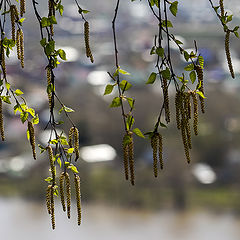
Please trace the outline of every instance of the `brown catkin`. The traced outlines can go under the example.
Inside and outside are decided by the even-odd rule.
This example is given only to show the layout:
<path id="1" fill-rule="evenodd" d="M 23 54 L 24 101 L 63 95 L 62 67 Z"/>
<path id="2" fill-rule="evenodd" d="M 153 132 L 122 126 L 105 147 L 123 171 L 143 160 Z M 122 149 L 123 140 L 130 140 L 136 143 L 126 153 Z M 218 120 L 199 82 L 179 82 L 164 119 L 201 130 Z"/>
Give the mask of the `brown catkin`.
<path id="1" fill-rule="evenodd" d="M 229 41 L 230 37 L 230 30 L 228 30 L 226 31 L 225 40 L 225 50 L 228 64 L 229 70 L 231 74 L 232 78 L 235 78 L 235 76 L 232 63 L 230 52 L 230 48 L 229 43 L 230 45 Z"/>
<path id="2" fill-rule="evenodd" d="M 50 169 L 51 171 L 53 184 L 55 184 L 56 176 L 56 171 L 54 161 L 54 157 L 52 147 L 49 145 L 47 148 L 48 152 L 50 165 Z"/>
<path id="3" fill-rule="evenodd" d="M 79 176 L 75 174 L 74 180 L 75 184 L 76 197 L 77 207 L 78 223 L 79 226 L 81 223 L 81 199 L 80 184 L 80 178 Z"/>
<path id="4" fill-rule="evenodd" d="M 12 39 L 14 42 L 15 40 L 15 31 L 16 33 L 15 24 L 15 5 L 11 5 L 10 8 L 10 13 L 11 25 Z"/>
<path id="5" fill-rule="evenodd" d="M 5 54 L 5 49 L 1 43 L 1 63 L 2 69 L 3 77 L 6 78 L 6 69 Z"/>
<path id="6" fill-rule="evenodd" d="M 46 192 L 46 204 L 48 212 L 48 214 L 51 214 L 51 197 L 52 185 L 48 185 Z"/>
<path id="7" fill-rule="evenodd" d="M 20 0 L 20 15 L 21 17 L 25 14 L 23 13 L 26 13 L 26 4 L 25 0 Z"/>
<path id="8" fill-rule="evenodd" d="M 1 96 L 0 99 L 0 126 L 1 138 L 3 142 L 5 140 L 4 129 L 3 116 L 2 101 Z"/>
<path id="9" fill-rule="evenodd" d="M 127 181 L 129 177 L 128 173 L 129 171 L 128 167 L 129 151 L 129 146 L 126 144 L 124 144 L 124 140 L 122 144 L 123 149 L 124 167 L 125 178 Z"/>
<path id="10" fill-rule="evenodd" d="M 30 142 L 32 149 L 33 158 L 36 160 L 36 151 L 35 149 L 36 145 L 35 138 L 34 127 L 32 122 L 28 121 L 28 128 L 30 140 Z"/>
<path id="11" fill-rule="evenodd" d="M 71 127 L 69 131 L 69 140 L 68 144 L 69 142 L 69 146 L 71 149 L 73 145 L 72 144 L 73 137 L 74 131 L 75 128 L 73 127 Z"/>
<path id="12" fill-rule="evenodd" d="M 185 155 L 188 163 L 190 163 L 191 160 L 190 159 L 189 147 L 187 138 L 186 133 L 186 127 L 185 123 L 186 124 L 184 120 L 182 118 L 181 125 L 181 129 L 182 139 L 184 147 Z"/>
<path id="13" fill-rule="evenodd" d="M 65 174 L 63 171 L 60 175 L 59 180 L 59 190 L 61 202 L 62 207 L 64 212 L 66 211 L 65 199 L 64 192 L 64 186 Z"/>
<path id="14" fill-rule="evenodd" d="M 193 105 L 194 111 L 193 126 L 194 130 L 194 134 L 197 135 L 198 135 L 198 103 L 197 99 L 196 92 L 192 92 Z"/>
<path id="15" fill-rule="evenodd" d="M 67 207 L 67 215 L 70 220 L 70 216 L 71 202 L 71 191 L 70 182 L 70 178 L 68 173 L 65 174 L 66 191 Z"/>
<path id="16" fill-rule="evenodd" d="M 188 119 L 186 119 L 185 128 L 187 139 L 189 149 L 192 149 L 192 144 L 191 135 L 191 131 L 190 124 Z"/>
<path id="17" fill-rule="evenodd" d="M 54 16 L 55 15 L 55 11 L 54 2 L 51 0 L 49 0 L 48 3 L 49 12 L 48 17 Z M 54 28 L 52 23 L 50 26 L 50 33 L 53 37 L 54 33 Z"/>
<path id="18" fill-rule="evenodd" d="M 90 46 L 90 42 L 89 37 L 90 39 L 89 27 L 89 23 L 90 22 L 86 21 L 84 23 L 84 33 L 85 45 L 86 55 L 89 59 L 90 57 L 91 62 L 93 63 L 94 61 L 93 56 L 91 52 Z"/>
<path id="19" fill-rule="evenodd" d="M 47 82 L 48 86 L 50 86 L 52 77 L 52 72 L 50 67 L 48 65 L 46 68 Z M 49 108 L 51 111 L 53 107 L 52 98 L 52 94 L 49 90 L 48 93 L 48 98 L 49 104 Z"/>
<path id="20" fill-rule="evenodd" d="M 181 100 L 181 94 L 178 90 L 175 97 L 175 102 L 176 114 L 176 118 L 177 128 L 180 129 L 181 127 L 180 115 L 181 103 L 182 105 Z"/>
<path id="21" fill-rule="evenodd" d="M 24 68 L 24 37 L 23 32 L 20 28 L 20 57 L 21 67 Z"/>
<path id="22" fill-rule="evenodd" d="M 50 197 L 51 212 L 51 218 L 52 228 L 54 231 L 55 227 L 55 213 L 54 198 L 54 189 L 52 186 L 50 193 L 51 199 Z"/>
<path id="23" fill-rule="evenodd" d="M 200 90 L 203 94 L 204 96 L 204 90 L 203 75 L 203 71 L 201 67 L 202 66 L 197 65 L 195 68 L 195 69 L 197 73 L 199 87 L 199 92 Z M 200 104 L 202 113 L 205 113 L 205 107 L 204 98 L 199 95 Z"/>
<path id="24" fill-rule="evenodd" d="M 224 7 L 223 0 L 219 0 L 219 3 L 221 15 L 222 18 L 224 15 Z"/>
<path id="25" fill-rule="evenodd" d="M 17 52 L 17 56 L 19 60 L 21 59 L 21 55 L 20 40 L 20 29 L 17 30 L 16 38 Z"/>
<path id="26" fill-rule="evenodd" d="M 169 123 L 170 121 L 170 117 L 169 102 L 168 88 L 168 84 L 167 79 L 163 78 L 162 85 L 163 91 L 164 101 L 165 117 L 166 122 Z"/>
<path id="27" fill-rule="evenodd" d="M 191 119 L 191 103 L 190 98 L 191 94 L 190 92 L 186 92 L 184 95 L 184 106 L 186 114 L 187 119 Z"/>
<path id="28" fill-rule="evenodd" d="M 164 165 L 163 160 L 163 146 L 162 139 L 162 135 L 158 133 L 158 154 L 160 166 L 160 167 L 162 170 Z"/>
<path id="29" fill-rule="evenodd" d="M 79 132 L 77 128 L 75 126 L 74 129 L 74 148 L 75 156 L 76 156 L 75 160 L 76 162 L 79 157 Z"/>
<path id="30" fill-rule="evenodd" d="M 157 177 L 158 175 L 158 163 L 157 159 L 158 145 L 158 137 L 156 133 L 155 132 L 151 138 L 151 145 L 153 153 L 153 168 L 154 176 Z"/>
<path id="31" fill-rule="evenodd" d="M 129 160 L 130 176 L 131 184 L 134 185 L 135 183 L 134 167 L 134 145 L 133 140 L 132 133 L 128 136 L 130 136 L 130 141 L 128 147 L 129 145 Z"/>

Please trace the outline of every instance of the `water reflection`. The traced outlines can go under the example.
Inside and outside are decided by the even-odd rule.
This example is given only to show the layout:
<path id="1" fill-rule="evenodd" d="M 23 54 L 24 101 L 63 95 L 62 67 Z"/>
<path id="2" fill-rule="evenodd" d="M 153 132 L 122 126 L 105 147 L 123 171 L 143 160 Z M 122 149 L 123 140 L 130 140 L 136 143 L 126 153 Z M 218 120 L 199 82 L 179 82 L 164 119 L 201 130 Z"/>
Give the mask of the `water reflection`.
<path id="1" fill-rule="evenodd" d="M 88 205 L 83 207 L 83 222 L 80 228 L 76 223 L 76 215 L 74 212 L 70 221 L 66 218 L 65 214 L 60 211 L 60 206 L 57 206 L 56 217 L 57 230 L 51 231 L 50 222 L 44 204 L 29 202 L 17 199 L 0 199 L 0 206 L 1 218 L 0 216 L 1 234 L 3 240 L 13 240 L 18 238 L 26 240 L 34 238 L 35 240 L 62 239 L 72 239 L 111 240 L 135 239 L 140 240 L 151 239 L 180 240 L 178 239 L 191 240 L 238 240 L 240 235 L 239 220 L 229 213 L 211 213 L 206 211 L 180 212 L 177 213 L 169 210 L 165 210 L 160 212 L 139 211 L 132 209 L 120 209 L 115 207 L 111 207 L 95 205 Z"/>

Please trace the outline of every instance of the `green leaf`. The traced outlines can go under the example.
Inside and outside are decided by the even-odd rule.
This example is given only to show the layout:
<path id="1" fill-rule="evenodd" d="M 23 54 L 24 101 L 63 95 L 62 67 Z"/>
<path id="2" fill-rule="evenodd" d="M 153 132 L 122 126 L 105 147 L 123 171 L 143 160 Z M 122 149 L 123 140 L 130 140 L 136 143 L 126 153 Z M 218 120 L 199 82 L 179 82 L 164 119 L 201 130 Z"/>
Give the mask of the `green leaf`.
<path id="1" fill-rule="evenodd" d="M 206 98 L 202 92 L 198 90 L 198 91 L 195 92 L 202 98 Z"/>
<path id="2" fill-rule="evenodd" d="M 41 26 L 42 28 L 50 26 L 51 24 L 48 18 L 46 17 L 42 17 L 41 22 Z"/>
<path id="3" fill-rule="evenodd" d="M 128 116 L 126 121 L 127 129 L 128 130 L 130 130 L 135 121 L 136 120 L 132 117 L 134 116 L 129 115 L 131 116 Z"/>
<path id="4" fill-rule="evenodd" d="M 162 26 L 165 27 L 166 27 L 166 24 L 168 28 L 173 27 L 172 22 L 168 20 L 167 21 L 167 25 L 165 20 L 162 20 Z"/>
<path id="5" fill-rule="evenodd" d="M 147 82 L 145 83 L 148 84 L 153 84 L 155 82 L 157 74 L 153 72 L 152 72 L 149 77 Z"/>
<path id="6" fill-rule="evenodd" d="M 10 87 L 11 87 L 10 82 L 9 84 L 6 80 L 5 84 L 8 91 L 9 91 Z"/>
<path id="7" fill-rule="evenodd" d="M 46 44 L 45 49 L 46 55 L 49 56 L 55 51 L 55 41 L 48 41 L 50 42 Z"/>
<path id="8" fill-rule="evenodd" d="M 134 99 L 130 98 L 127 98 L 128 103 L 131 109 L 132 108 L 134 107 L 134 101 L 135 103 Z"/>
<path id="9" fill-rule="evenodd" d="M 69 148 L 67 151 L 68 154 L 72 154 L 74 152 L 74 148 Z"/>
<path id="10" fill-rule="evenodd" d="M 194 69 L 194 64 L 190 63 L 192 64 L 190 64 L 184 68 L 184 70 L 189 71 L 195 70 Z"/>
<path id="11" fill-rule="evenodd" d="M 139 128 L 136 128 L 132 130 L 136 135 L 142 138 L 145 138 L 145 136 L 144 136 Z"/>
<path id="12" fill-rule="evenodd" d="M 52 177 L 49 177 L 43 180 L 47 181 L 45 182 L 51 183 L 53 179 Z"/>
<path id="13" fill-rule="evenodd" d="M 8 104 L 11 104 L 10 97 L 11 96 L 3 96 L 1 97 L 4 102 Z"/>
<path id="14" fill-rule="evenodd" d="M 121 87 L 122 91 L 126 91 L 132 87 L 132 83 L 131 85 L 128 81 L 125 80 L 122 80 L 120 83 L 120 89 Z"/>
<path id="15" fill-rule="evenodd" d="M 50 144 L 57 144 L 58 143 L 58 139 L 52 139 L 50 142 Z"/>
<path id="16" fill-rule="evenodd" d="M 178 7 L 178 1 L 174 1 L 173 4 L 172 2 L 169 8 L 172 14 L 175 16 L 177 15 Z"/>
<path id="17" fill-rule="evenodd" d="M 105 89 L 104 95 L 108 95 L 108 94 L 112 93 L 113 89 L 115 85 L 108 84 Z"/>
<path id="18" fill-rule="evenodd" d="M 119 97 L 115 97 L 110 105 L 110 107 L 117 107 L 121 106 L 121 102 Z"/>
<path id="19" fill-rule="evenodd" d="M 27 112 L 28 112 L 33 116 L 31 117 L 35 117 L 35 110 L 31 108 L 27 108 L 26 111 Z"/>
<path id="20" fill-rule="evenodd" d="M 64 106 L 64 111 L 67 112 L 74 112 L 76 111 L 72 109 L 72 108 Z"/>
<path id="21" fill-rule="evenodd" d="M 195 71 L 191 71 L 189 75 L 190 79 L 193 85 L 194 81 L 195 83 L 196 77 L 196 72 Z"/>
<path id="22" fill-rule="evenodd" d="M 118 70 L 121 74 L 126 75 L 130 75 L 130 73 L 128 73 L 128 72 L 124 70 L 119 68 Z"/>
<path id="23" fill-rule="evenodd" d="M 77 166 L 75 166 L 71 164 L 66 168 L 70 169 L 75 173 L 79 173 L 76 167 Z"/>
<path id="24" fill-rule="evenodd" d="M 162 48 L 157 48 L 156 51 L 157 55 L 159 55 L 162 59 L 164 56 L 164 49 Z"/>
<path id="25" fill-rule="evenodd" d="M 184 51 L 184 57 L 187 62 L 188 62 L 188 61 L 190 57 L 188 53 L 189 52 Z"/>
<path id="26" fill-rule="evenodd" d="M 38 124 L 39 122 L 39 118 L 37 114 L 32 120 L 33 125 L 34 124 Z"/>
<path id="27" fill-rule="evenodd" d="M 61 144 L 64 145 L 68 145 L 68 140 L 67 142 L 66 137 L 62 136 L 61 135 L 60 140 Z"/>
<path id="28" fill-rule="evenodd" d="M 64 50 L 63 49 L 59 49 L 58 52 L 59 55 L 62 60 L 68 60 L 66 58 L 66 54 Z"/>
<path id="29" fill-rule="evenodd" d="M 27 112 L 23 112 L 20 114 L 20 118 L 23 124 L 28 118 L 29 114 Z"/>
<path id="30" fill-rule="evenodd" d="M 90 12 L 89 10 L 82 10 L 82 13 L 86 14 Z"/>
<path id="31" fill-rule="evenodd" d="M 49 22 L 52 24 L 57 24 L 57 23 L 56 19 L 54 15 L 53 15 L 49 17 Z"/>
<path id="32" fill-rule="evenodd" d="M 18 22 L 21 24 L 24 22 L 25 18 L 21 18 L 21 20 L 20 18 Z"/>
<path id="33" fill-rule="evenodd" d="M 167 126 L 161 122 L 160 121 L 160 126 L 164 128 L 167 128 Z"/>
<path id="34" fill-rule="evenodd" d="M 18 90 L 15 90 L 15 94 L 18 96 L 24 94 L 20 89 L 16 89 Z"/>
<path id="35" fill-rule="evenodd" d="M 47 42 L 46 43 L 46 38 L 43 38 L 40 42 L 41 46 L 44 47 L 45 47 Z"/>
<path id="36" fill-rule="evenodd" d="M 60 158 L 57 158 L 57 164 L 58 162 L 60 169 L 62 165 L 62 162 Z"/>
<path id="37" fill-rule="evenodd" d="M 131 141 L 131 137 L 129 135 L 125 135 L 123 139 L 123 146 L 124 146 L 128 145 Z"/>
<path id="38" fill-rule="evenodd" d="M 170 80 L 171 78 L 171 74 L 169 68 L 164 69 L 166 70 L 161 71 L 161 74 L 164 79 L 166 79 Z"/>

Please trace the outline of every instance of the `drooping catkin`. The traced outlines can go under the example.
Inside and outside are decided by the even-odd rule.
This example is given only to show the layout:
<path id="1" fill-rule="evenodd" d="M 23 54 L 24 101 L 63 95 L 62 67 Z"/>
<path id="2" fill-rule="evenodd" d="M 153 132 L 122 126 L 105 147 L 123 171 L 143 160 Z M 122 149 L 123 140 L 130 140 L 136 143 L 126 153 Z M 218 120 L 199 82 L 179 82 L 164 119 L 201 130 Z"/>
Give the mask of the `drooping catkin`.
<path id="1" fill-rule="evenodd" d="M 190 124 L 188 119 L 184 120 L 186 121 L 185 126 L 185 128 L 187 139 L 189 149 L 192 149 L 192 144 L 191 135 L 191 131 Z"/>
<path id="2" fill-rule="evenodd" d="M 17 56 L 20 61 L 21 59 L 21 54 L 20 39 L 20 29 L 17 30 L 16 39 L 17 52 Z"/>
<path id="3" fill-rule="evenodd" d="M 84 33 L 85 45 L 86 55 L 89 59 L 90 57 L 91 62 L 93 63 L 94 61 L 92 53 L 90 47 L 90 36 L 89 27 L 89 23 L 90 22 L 86 21 L 84 23 Z"/>
<path id="4" fill-rule="evenodd" d="M 0 99 L 0 126 L 1 138 L 3 142 L 5 140 L 4 129 L 3 116 L 2 101 L 1 96 Z"/>
<path id="5" fill-rule="evenodd" d="M 48 212 L 48 214 L 51 214 L 51 197 L 52 185 L 48 185 L 46 192 L 46 204 Z"/>
<path id="6" fill-rule="evenodd" d="M 229 44 L 230 45 L 229 41 L 230 37 L 230 30 L 227 30 L 225 36 L 225 48 L 226 56 L 228 64 L 229 70 L 231 74 L 232 78 L 235 78 L 235 76 L 232 63 L 230 52 L 230 48 Z"/>
<path id="7" fill-rule="evenodd" d="M 66 173 L 65 176 L 66 192 L 67 206 L 67 215 L 70 220 L 70 216 L 71 214 L 70 215 L 71 205 L 71 191 L 70 182 L 70 178 L 68 173 Z"/>
<path id="8" fill-rule="evenodd" d="M 51 212 L 51 218 L 52 228 L 54 231 L 55 227 L 55 213 L 54 198 L 54 190 L 53 185 L 50 192 L 51 199 L 50 197 Z"/>
<path id="9" fill-rule="evenodd" d="M 56 171 L 54 161 L 54 157 L 52 147 L 49 145 L 47 148 L 49 157 L 50 167 L 52 178 L 53 184 L 55 184 L 56 176 Z"/>
<path id="10" fill-rule="evenodd" d="M 81 199 L 80 184 L 80 178 L 79 176 L 75 174 L 74 177 L 75 187 L 76 195 L 77 209 L 78 221 L 78 225 L 82 224 L 81 223 Z"/>
<path id="11" fill-rule="evenodd" d="M 183 144 L 186 158 L 188 163 L 190 163 L 191 159 L 190 158 L 189 147 L 187 138 L 186 133 L 186 124 L 184 120 L 182 118 L 181 123 L 181 132 Z"/>
<path id="12" fill-rule="evenodd" d="M 220 12 L 221 17 L 225 16 L 224 15 L 224 7 L 223 0 L 219 0 Z"/>
<path id="13" fill-rule="evenodd" d="M 74 127 L 71 127 L 69 131 L 69 139 L 68 143 L 70 148 L 72 148 L 73 144 L 72 146 L 72 142 L 74 133 Z"/>
<path id="14" fill-rule="evenodd" d="M 23 32 L 20 28 L 20 59 L 21 67 L 24 68 L 24 37 Z"/>
<path id="15" fill-rule="evenodd" d="M 180 113 L 181 113 L 180 111 L 182 102 L 181 101 L 181 93 L 178 91 L 176 92 L 175 101 L 176 117 L 177 128 L 180 129 L 181 127 Z"/>
<path id="16" fill-rule="evenodd" d="M 65 174 L 63 171 L 60 175 L 59 180 L 59 190 L 61 202 L 62 207 L 64 212 L 66 211 L 65 199 L 64 192 L 64 186 Z"/>
<path id="17" fill-rule="evenodd" d="M 191 119 L 191 103 L 190 98 L 191 94 L 190 92 L 186 92 L 184 95 L 184 106 L 186 114 L 187 119 Z"/>
<path id="18" fill-rule="evenodd" d="M 160 167 L 162 170 L 164 165 L 163 160 L 163 145 L 162 136 L 159 132 L 158 134 L 158 154 L 160 166 Z"/>
<path id="19" fill-rule="evenodd" d="M 5 49 L 2 44 L 1 42 L 1 63 L 2 69 L 3 77 L 6 78 L 6 69 L 5 54 Z"/>
<path id="20" fill-rule="evenodd" d="M 130 141 L 128 146 L 129 148 L 129 160 L 130 176 L 131 184 L 134 185 L 135 183 L 134 167 L 134 146 L 132 132 L 130 135 L 129 133 L 130 139 Z"/>
<path id="21" fill-rule="evenodd" d="M 193 122 L 194 134 L 197 135 L 198 135 L 198 103 L 196 93 L 195 91 L 191 93 L 193 101 L 194 115 Z"/>
<path id="22" fill-rule="evenodd" d="M 20 16 L 22 17 L 26 12 L 26 4 L 25 0 L 20 0 Z"/>
<path id="23" fill-rule="evenodd" d="M 75 160 L 76 162 L 79 157 L 79 132 L 77 128 L 75 126 L 74 128 L 74 148 L 75 156 Z"/>
<path id="24" fill-rule="evenodd" d="M 49 12 L 48 17 L 54 16 L 55 15 L 55 11 L 54 2 L 51 0 L 49 0 L 48 3 Z M 53 37 L 54 35 L 54 28 L 52 23 L 50 26 L 50 33 Z"/>
<path id="25" fill-rule="evenodd" d="M 129 171 L 128 166 L 129 152 L 129 148 L 127 144 L 124 144 L 124 140 L 122 144 L 123 149 L 124 167 L 125 178 L 127 181 L 129 177 L 128 173 Z"/>
<path id="26" fill-rule="evenodd" d="M 52 82 L 51 79 L 52 81 L 52 72 L 50 67 L 48 65 L 46 68 L 47 82 L 48 86 L 50 86 Z M 48 95 L 49 107 L 50 111 L 53 107 L 52 98 L 52 92 L 48 91 Z"/>
<path id="27" fill-rule="evenodd" d="M 32 122 L 28 121 L 28 128 L 30 140 L 30 142 L 32 149 L 33 158 L 36 160 L 36 151 L 35 149 L 36 145 L 35 138 L 35 134 L 34 127 Z"/>
<path id="28" fill-rule="evenodd" d="M 203 71 L 202 69 L 198 64 L 195 68 L 195 69 L 197 73 L 198 80 L 199 90 L 200 91 L 201 91 L 203 95 L 204 93 L 204 88 L 203 75 Z M 200 104 L 202 113 L 205 113 L 205 107 L 204 98 L 199 95 Z"/>
<path id="29" fill-rule="evenodd" d="M 164 103 L 165 115 L 165 119 L 168 124 L 170 121 L 170 117 L 169 102 L 168 88 L 168 84 L 167 79 L 163 78 L 162 85 L 163 91 Z"/>
<path id="30" fill-rule="evenodd" d="M 157 158 L 158 146 L 158 137 L 156 133 L 155 132 L 151 138 L 151 145 L 153 153 L 153 168 L 154 176 L 157 177 L 158 175 L 158 162 Z"/>
<path id="31" fill-rule="evenodd" d="M 15 5 L 11 5 L 10 8 L 10 12 L 11 26 L 12 40 L 15 41 L 15 31 L 16 33 L 15 24 Z"/>

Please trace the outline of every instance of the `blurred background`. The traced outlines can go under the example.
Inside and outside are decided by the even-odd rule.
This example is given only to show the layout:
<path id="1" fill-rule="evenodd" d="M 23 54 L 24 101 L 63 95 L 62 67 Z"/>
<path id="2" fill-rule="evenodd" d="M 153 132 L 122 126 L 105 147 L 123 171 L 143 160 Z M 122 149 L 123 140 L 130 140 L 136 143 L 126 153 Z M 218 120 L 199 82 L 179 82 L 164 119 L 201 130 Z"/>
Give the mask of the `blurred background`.
<path id="1" fill-rule="evenodd" d="M 83 208 L 82 226 L 78 227 L 74 205 L 71 221 L 67 220 L 58 200 L 56 206 L 56 230 L 51 230 L 50 219 L 45 206 L 45 191 L 48 184 L 43 180 L 49 175 L 47 156 L 39 151 L 37 162 L 32 159 L 31 150 L 26 137 L 26 128 L 14 114 L 11 106 L 5 106 L 4 116 L 7 141 L 0 144 L 0 217 L 1 235 L 4 240 L 23 239 L 66 239 L 81 238 L 95 240 L 149 239 L 220 240 L 239 240 L 240 232 L 240 97 L 240 56 L 239 39 L 231 38 L 231 50 L 236 79 L 232 80 L 228 71 L 224 48 L 224 35 L 219 22 L 209 4 L 208 0 L 180 0 L 177 20 L 171 17 L 174 27 L 173 31 L 184 44 L 185 49 L 191 49 L 194 45 L 193 41 L 197 40 L 199 51 L 205 60 L 205 77 L 206 113 L 200 117 L 200 133 L 198 137 L 193 137 L 192 163 L 188 165 L 185 159 L 180 133 L 176 129 L 176 124 L 174 119 L 167 129 L 162 130 L 164 141 L 164 168 L 157 179 L 153 178 L 152 163 L 152 151 L 148 140 L 135 138 L 136 186 L 132 187 L 124 178 L 121 147 L 123 131 L 122 121 L 119 109 L 112 109 L 108 107 L 116 92 L 109 96 L 103 96 L 105 85 L 110 82 L 107 71 L 114 71 L 114 61 L 111 23 L 116 1 L 108 0 L 81 0 L 80 7 L 92 11 L 85 16 L 90 23 L 91 36 L 90 40 L 95 60 L 93 65 L 85 56 L 83 30 L 83 23 L 72 0 L 64 0 L 65 11 L 63 17 L 57 19 L 59 24 L 55 30 L 57 47 L 66 50 L 68 61 L 60 65 L 56 70 L 56 91 L 66 105 L 76 110 L 70 115 L 80 131 L 80 146 L 81 158 L 77 165 L 80 173 Z M 146 132 L 151 131 L 158 115 L 162 102 L 161 90 L 157 85 L 149 86 L 144 84 L 154 68 L 155 57 L 149 55 L 157 29 L 155 20 L 145 1 L 129 1 L 121 1 L 117 24 L 120 66 L 132 74 L 126 79 L 135 86 L 127 93 L 136 99 L 135 126 Z M 36 128 L 37 144 L 45 144 L 49 138 L 48 131 L 43 131 L 49 119 L 45 72 L 46 60 L 42 54 L 42 49 L 39 43 L 40 34 L 31 4 L 29 2 L 24 24 L 25 44 L 25 69 L 21 70 L 16 57 L 12 56 L 8 61 L 7 70 L 10 82 L 25 93 L 26 100 L 40 115 L 40 123 Z M 225 3 L 227 9 L 235 14 L 232 25 L 240 25 L 240 5 L 238 0 L 229 0 Z M 180 73 L 186 65 L 173 44 L 172 54 L 175 70 Z M 39 8 L 42 16 L 47 16 L 46 5 L 39 2 Z M 66 123 L 63 130 L 67 132 L 70 126 Z M 174 97 L 172 93 L 171 101 L 174 106 Z M 175 113 L 172 105 L 172 120 Z"/>

